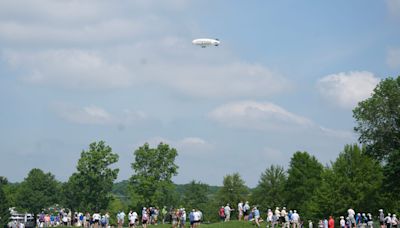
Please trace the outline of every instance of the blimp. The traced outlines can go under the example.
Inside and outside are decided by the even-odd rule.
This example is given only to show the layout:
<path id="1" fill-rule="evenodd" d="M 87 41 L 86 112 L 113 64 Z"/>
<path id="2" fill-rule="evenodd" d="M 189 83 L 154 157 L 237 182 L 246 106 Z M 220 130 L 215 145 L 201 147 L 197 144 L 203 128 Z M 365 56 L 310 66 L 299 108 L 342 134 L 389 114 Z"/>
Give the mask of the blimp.
<path id="1" fill-rule="evenodd" d="M 198 38 L 200 39 L 195 39 L 191 42 L 195 45 L 201 46 L 203 48 L 210 46 L 219 46 L 220 42 L 219 39 L 203 38 Z"/>

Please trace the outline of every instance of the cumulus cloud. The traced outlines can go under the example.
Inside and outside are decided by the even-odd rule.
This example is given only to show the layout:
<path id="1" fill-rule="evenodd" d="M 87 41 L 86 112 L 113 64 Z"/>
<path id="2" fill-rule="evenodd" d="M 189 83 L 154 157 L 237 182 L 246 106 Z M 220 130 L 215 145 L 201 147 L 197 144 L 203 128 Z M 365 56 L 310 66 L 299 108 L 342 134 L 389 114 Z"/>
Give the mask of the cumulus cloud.
<path id="1" fill-rule="evenodd" d="M 351 108 L 356 107 L 357 103 L 371 96 L 372 92 L 375 87 L 379 82 L 379 78 L 375 77 L 373 73 L 365 71 L 353 71 L 349 72 L 340 72 L 342 73 L 328 75 L 318 80 L 317 84 L 317 88 L 320 94 L 325 98 L 327 102 L 343 108 Z"/>
<path id="2" fill-rule="evenodd" d="M 400 48 L 389 48 L 387 52 L 387 56 L 386 61 L 388 65 L 392 68 L 399 68 L 400 66 Z"/>
<path id="3" fill-rule="evenodd" d="M 264 103 L 253 101 L 241 101 L 230 103 L 218 107 L 209 113 L 209 117 L 214 120 L 228 126 L 255 129 L 272 129 L 274 130 L 285 129 L 291 126 L 306 127 L 313 125 L 312 121 L 304 117 L 292 113 L 279 106 L 269 102 L 264 102 Z"/>
<path id="4" fill-rule="evenodd" d="M 40 52 L 28 52 L 8 51 L 3 54 L 3 58 L 7 61 L 9 65 L 15 68 L 22 69 L 22 80 L 30 83 L 71 87 L 76 88 L 117 88 L 130 86 L 133 76 L 125 67 L 120 64 L 111 62 L 106 60 L 96 52 L 78 50 L 74 49 L 62 49 L 60 50 L 52 50 Z"/>
<path id="5" fill-rule="evenodd" d="M 223 105 L 216 108 L 208 114 L 209 118 L 225 126 L 237 128 L 258 130 L 267 131 L 282 132 L 286 131 L 293 132 L 305 132 L 337 138 L 354 138 L 354 134 L 348 131 L 336 130 L 321 126 L 307 118 L 293 113 L 277 105 L 270 102 L 244 101 L 240 101 L 238 102 L 234 102 Z"/>
<path id="6" fill-rule="evenodd" d="M 80 107 L 64 103 L 56 103 L 53 107 L 56 113 L 63 119 L 71 123 L 87 125 L 115 125 L 119 126 L 124 125 L 131 125 L 148 118 L 144 112 L 140 111 L 124 110 L 117 114 L 113 114 L 101 107 L 95 105 L 91 105 Z"/>
<path id="7" fill-rule="evenodd" d="M 165 11 L 185 9 L 189 5 L 186 1 L 178 0 L 170 1 L 166 4 L 155 1 L 138 1 L 113 4 L 106 1 L 53 1 L 43 0 L 46 4 L 38 4 L 34 1 L 26 1 L 25 13 L 14 3 L 0 3 L 0 17 L 0 41 L 8 47 L 1 55 L 8 65 L 19 71 L 24 82 L 33 84 L 72 88 L 110 89 L 142 87 L 149 84 L 168 89 L 180 94 L 198 97 L 224 98 L 229 97 L 264 97 L 291 89 L 291 83 L 282 75 L 261 64 L 247 62 L 237 58 L 228 45 L 215 48 L 202 49 L 192 45 L 190 40 L 197 35 L 193 30 L 194 25 L 168 17 Z M 134 10 L 134 14 L 126 9 Z"/>

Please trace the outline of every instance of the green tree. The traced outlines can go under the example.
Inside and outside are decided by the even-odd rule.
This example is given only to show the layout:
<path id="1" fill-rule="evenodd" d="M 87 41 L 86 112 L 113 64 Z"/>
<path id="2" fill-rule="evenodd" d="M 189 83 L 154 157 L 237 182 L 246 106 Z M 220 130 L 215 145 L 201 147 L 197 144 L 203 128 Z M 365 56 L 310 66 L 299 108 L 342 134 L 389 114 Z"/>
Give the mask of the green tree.
<path id="1" fill-rule="evenodd" d="M 58 202 L 60 193 L 59 184 L 55 179 L 54 175 L 50 173 L 45 173 L 41 170 L 36 168 L 30 171 L 27 176 L 21 184 L 18 190 L 16 197 L 16 201 L 17 207 L 27 212 L 33 213 L 36 215 L 46 208 Z"/>
<path id="2" fill-rule="evenodd" d="M 337 216 L 345 214 L 348 208 L 351 207 L 357 211 L 377 211 L 379 206 L 380 199 L 379 195 L 379 191 L 382 185 L 383 175 L 382 169 L 379 163 L 370 157 L 365 153 L 365 149 L 355 145 L 346 145 L 342 154 L 341 152 L 331 168 L 326 169 L 322 176 L 323 181 L 312 198 L 310 207 L 314 217 L 323 216 L 327 216 L 331 214 Z"/>
<path id="3" fill-rule="evenodd" d="M 256 202 L 260 207 L 265 209 L 268 208 L 272 208 L 278 206 L 284 205 L 285 201 L 285 187 L 287 179 L 285 172 L 283 167 L 279 166 L 272 165 L 264 171 L 261 175 L 260 179 L 257 186 L 253 191 L 251 199 L 252 202 Z"/>
<path id="4" fill-rule="evenodd" d="M 233 209 L 240 201 L 242 201 L 247 198 L 249 194 L 249 190 L 244 181 L 239 174 L 240 173 L 234 173 L 231 175 L 226 175 L 223 180 L 223 184 L 222 188 L 219 189 L 217 200 L 218 198 L 218 202 L 221 206 L 226 204 L 229 203 Z"/>
<path id="5" fill-rule="evenodd" d="M 3 189 L 8 184 L 8 180 L 4 177 L 0 177 L 0 227 L 7 227 L 7 224 L 9 220 L 10 215 L 9 208 L 9 203 L 5 193 Z"/>
<path id="6" fill-rule="evenodd" d="M 131 203 L 133 207 L 138 208 L 141 206 L 155 206 L 168 205 L 170 206 L 178 201 L 178 197 L 175 192 L 175 186 L 172 181 L 172 177 L 177 175 L 178 166 L 175 164 L 175 160 L 178 154 L 176 149 L 170 148 L 168 144 L 161 143 L 155 148 L 150 148 L 149 144 L 146 143 L 134 151 L 135 160 L 131 165 L 131 166 L 135 173 L 130 179 L 131 185 L 130 187 Z"/>
<path id="7" fill-rule="evenodd" d="M 81 156 L 78 162 L 77 168 L 77 172 L 70 177 L 68 182 L 64 187 L 64 195 L 67 205 L 73 210 L 78 209 L 84 211 L 98 211 L 107 209 L 112 196 L 111 195 L 113 184 L 118 175 L 119 169 L 113 169 L 109 167 L 118 161 L 118 155 L 112 152 L 112 148 L 106 145 L 104 141 L 97 142 L 99 143 L 94 142 L 89 145 L 89 150 L 81 152 Z"/>
<path id="8" fill-rule="evenodd" d="M 398 193 L 400 190 L 400 184 L 398 180 L 400 176 L 400 88 L 400 75 L 396 79 L 390 78 L 385 79 L 380 82 L 375 89 L 371 97 L 359 103 L 357 107 L 353 111 L 353 115 L 357 123 L 355 130 L 359 135 L 359 142 L 366 146 L 366 152 L 374 158 L 382 162 L 384 165 L 385 180 L 384 181 L 383 192 L 387 201 L 385 205 L 387 209 L 395 209 L 400 203 L 400 197 Z"/>
<path id="9" fill-rule="evenodd" d="M 286 197 L 287 206 L 292 209 L 295 209 L 301 213 L 302 213 L 304 218 L 308 218 L 309 216 L 307 208 L 307 205 L 313 195 L 315 190 L 321 183 L 321 175 L 323 171 L 323 166 L 314 156 L 310 156 L 307 152 L 296 152 L 291 159 L 289 168 L 287 172 L 288 176 L 286 184 Z"/>
<path id="10" fill-rule="evenodd" d="M 360 135 L 359 138 L 360 143 L 366 145 L 367 153 L 380 160 L 385 160 L 389 158 L 392 153 L 400 148 L 400 75 L 397 79 L 389 78 L 381 81 L 374 90 L 372 96 L 364 101 L 360 102 L 357 107 L 353 111 L 353 115 L 357 123 L 355 130 Z"/>
<path id="11" fill-rule="evenodd" d="M 182 202 L 188 210 L 189 209 L 198 208 L 198 209 L 203 210 L 206 205 L 209 201 L 208 195 L 209 193 L 209 186 L 206 184 L 193 180 L 188 184 L 187 185 L 183 193 Z"/>

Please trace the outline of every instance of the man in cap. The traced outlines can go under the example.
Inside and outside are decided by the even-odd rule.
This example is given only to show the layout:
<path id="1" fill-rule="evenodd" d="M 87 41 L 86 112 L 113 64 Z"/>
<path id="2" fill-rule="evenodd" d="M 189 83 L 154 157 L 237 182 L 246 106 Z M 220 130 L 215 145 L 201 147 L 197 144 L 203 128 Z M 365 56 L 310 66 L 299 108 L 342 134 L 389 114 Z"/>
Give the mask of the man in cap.
<path id="1" fill-rule="evenodd" d="M 343 228 L 345 228 L 346 224 L 344 217 L 345 216 L 340 216 L 340 220 L 339 224 L 340 222 L 340 227 Z"/>
<path id="2" fill-rule="evenodd" d="M 388 214 L 385 218 L 386 228 L 391 228 L 391 224 L 392 220 L 391 215 L 389 212 Z"/>
<path id="3" fill-rule="evenodd" d="M 383 209 L 379 209 L 379 215 L 380 227 L 383 228 L 384 228 L 385 224 L 385 218 L 384 214 Z"/>
<path id="4" fill-rule="evenodd" d="M 225 222 L 230 221 L 230 215 L 231 211 L 232 211 L 234 210 L 230 208 L 230 204 L 228 202 L 224 209 L 225 215 Z"/>
<path id="5" fill-rule="evenodd" d="M 293 210 L 293 216 L 292 214 L 293 224 L 293 228 L 300 228 L 300 217 L 296 210 Z"/>
<path id="6" fill-rule="evenodd" d="M 348 211 L 348 216 L 351 224 L 352 225 L 350 226 L 355 228 L 356 227 L 355 212 L 352 208 L 349 208 Z"/>
<path id="7" fill-rule="evenodd" d="M 244 207 L 243 205 L 243 210 L 244 220 L 247 221 L 248 219 L 248 217 L 250 210 L 249 202 L 247 201 L 246 200 Z"/>

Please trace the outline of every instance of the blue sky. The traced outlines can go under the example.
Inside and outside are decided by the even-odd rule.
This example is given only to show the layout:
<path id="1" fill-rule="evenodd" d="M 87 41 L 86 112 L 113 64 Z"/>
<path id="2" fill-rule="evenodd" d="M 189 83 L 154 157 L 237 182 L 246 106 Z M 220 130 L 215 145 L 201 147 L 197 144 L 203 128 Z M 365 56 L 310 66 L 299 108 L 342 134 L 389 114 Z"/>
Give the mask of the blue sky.
<path id="1" fill-rule="evenodd" d="M 116 167 L 120 168 L 119 180 L 127 179 L 133 172 L 130 167 L 135 149 L 147 141 L 154 146 L 163 141 L 178 149 L 179 175 L 173 179 L 178 183 L 186 183 L 193 179 L 220 186 L 224 175 L 238 171 L 249 186 L 255 186 L 262 171 L 273 163 L 287 167 L 293 152 L 305 150 L 314 155 L 325 165 L 334 159 L 346 144 L 357 142 L 357 136 L 353 132 L 354 122 L 351 111 L 358 102 L 368 97 L 381 78 L 400 75 L 400 1 L 235 1 L 186 1 L 182 0 L 160 1 L 151 0 L 119 1 L 28 0 L 28 1 L 0 1 L 0 125 L 0 174 L 14 181 L 21 181 L 30 169 L 38 167 L 51 172 L 64 182 L 74 171 L 81 151 L 94 141 L 105 140 L 121 158 Z M 203 49 L 192 45 L 190 40 L 201 37 L 219 38 L 222 46 Z"/>

